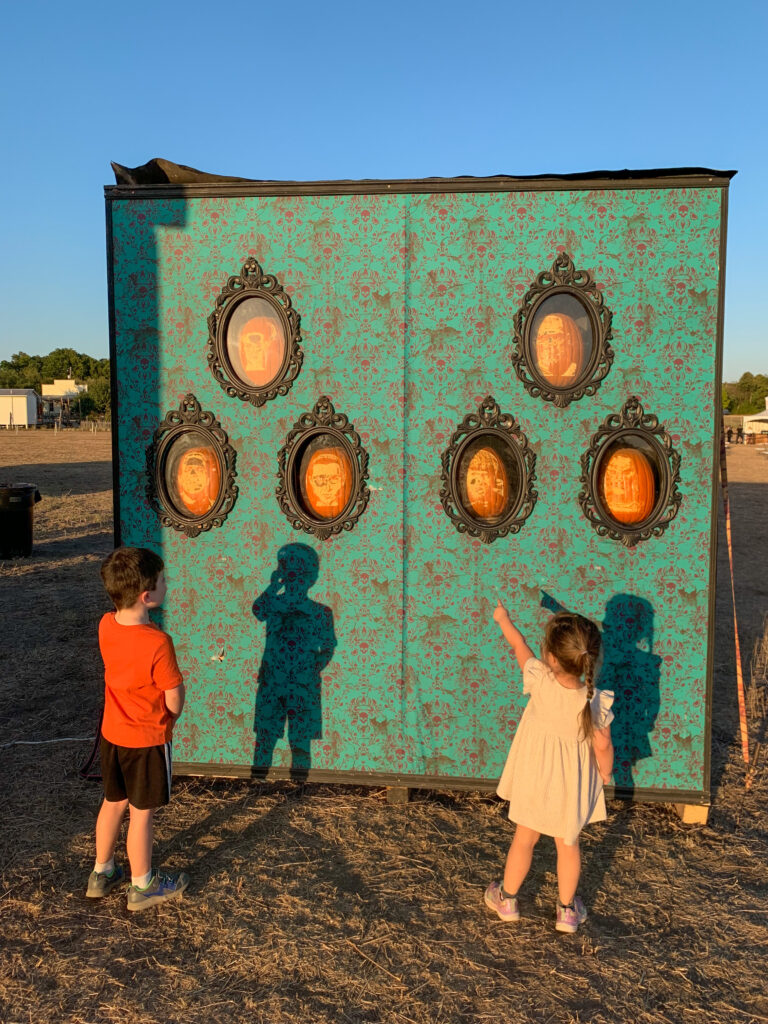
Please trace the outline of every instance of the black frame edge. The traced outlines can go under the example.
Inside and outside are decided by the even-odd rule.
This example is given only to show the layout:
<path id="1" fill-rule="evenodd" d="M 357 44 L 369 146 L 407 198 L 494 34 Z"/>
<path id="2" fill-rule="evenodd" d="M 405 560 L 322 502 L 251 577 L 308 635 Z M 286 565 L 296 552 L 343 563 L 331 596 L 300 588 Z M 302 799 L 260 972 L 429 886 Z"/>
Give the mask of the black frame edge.
<path id="1" fill-rule="evenodd" d="M 110 378 L 111 395 L 110 400 L 112 451 L 113 513 L 113 540 L 115 548 L 121 546 L 121 523 L 119 477 L 119 415 L 117 372 L 115 307 L 114 298 L 114 254 L 112 208 L 108 198 L 105 203 L 107 254 L 108 329 L 109 336 Z"/>
<path id="2" fill-rule="evenodd" d="M 483 177 L 461 176 L 441 178 L 336 180 L 320 181 L 270 181 L 248 180 L 180 184 L 126 185 L 104 185 L 106 200 L 141 198 L 187 198 L 300 195 L 434 193 L 511 191 L 580 190 L 697 187 L 711 186 L 727 188 L 736 171 L 722 171 L 703 168 L 674 168 L 665 170 L 607 171 L 522 177 L 500 175 Z"/>
<path id="3" fill-rule="evenodd" d="M 713 704 L 714 696 L 714 628 L 716 613 L 718 534 L 718 527 L 720 492 L 720 449 L 723 418 L 722 407 L 722 383 L 723 371 L 725 295 L 728 199 L 728 189 L 721 194 L 721 233 L 719 253 L 720 262 L 718 285 L 718 301 L 716 349 L 716 369 L 713 434 L 713 471 L 711 513 L 710 566 L 709 575 L 710 589 L 705 696 L 706 705 L 705 720 L 705 745 L 704 784 L 707 792 L 711 790 Z"/>

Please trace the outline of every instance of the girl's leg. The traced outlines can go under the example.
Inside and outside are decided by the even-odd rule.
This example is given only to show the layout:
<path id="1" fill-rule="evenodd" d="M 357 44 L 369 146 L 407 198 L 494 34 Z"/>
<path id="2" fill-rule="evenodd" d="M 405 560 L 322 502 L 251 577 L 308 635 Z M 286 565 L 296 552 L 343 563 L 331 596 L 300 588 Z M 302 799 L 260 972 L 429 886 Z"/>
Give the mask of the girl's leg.
<path id="1" fill-rule="evenodd" d="M 557 853 L 557 870 L 558 886 L 560 903 L 565 906 L 571 904 L 576 893 L 581 870 L 580 849 L 578 841 L 572 846 L 566 844 L 562 838 L 555 838 Z"/>
<path id="2" fill-rule="evenodd" d="M 113 859 L 118 836 L 123 817 L 128 805 L 128 800 L 116 801 L 109 801 L 105 799 L 102 804 L 96 821 L 96 858 L 97 864 L 107 864 Z"/>
<path id="3" fill-rule="evenodd" d="M 509 895 L 516 895 L 530 868 L 535 845 L 540 837 L 540 833 L 518 823 L 507 857 L 504 875 L 503 888 Z"/>
<path id="4" fill-rule="evenodd" d="M 154 809 L 138 809 L 130 805 L 130 819 L 126 843 L 132 878 L 140 878 L 151 872 L 153 839 L 153 819 Z"/>

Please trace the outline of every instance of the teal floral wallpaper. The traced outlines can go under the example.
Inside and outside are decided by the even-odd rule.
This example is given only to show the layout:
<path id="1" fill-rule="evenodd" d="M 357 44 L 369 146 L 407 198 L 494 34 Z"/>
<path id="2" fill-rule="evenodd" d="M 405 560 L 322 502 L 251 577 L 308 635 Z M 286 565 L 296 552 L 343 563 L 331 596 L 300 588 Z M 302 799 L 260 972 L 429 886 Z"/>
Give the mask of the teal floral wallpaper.
<path id="1" fill-rule="evenodd" d="M 113 339 L 118 387 L 119 500 L 122 543 L 152 546 L 165 558 L 170 588 L 161 623 L 173 635 L 188 688 L 188 705 L 175 737 L 175 759 L 188 769 L 239 775 L 269 767 L 350 777 L 379 776 L 462 785 L 495 783 L 524 704 L 520 674 L 490 615 L 499 595 L 536 648 L 548 615 L 557 605 L 576 609 L 602 624 L 605 652 L 600 685 L 615 690 L 616 786 L 642 794 L 708 794 L 708 620 L 714 584 L 711 565 L 722 209 L 720 187 L 646 188 L 193 198 L 111 199 Z M 514 317 L 531 283 L 563 252 L 591 273 L 612 315 L 614 362 L 596 394 L 560 408 L 527 394 L 512 365 Z M 665 426 L 680 457 L 680 511 L 663 534 L 630 548 L 596 534 L 579 507 L 580 459 L 598 427 L 633 395 Z M 207 319 L 223 286 L 250 255 L 279 280 L 301 319 L 303 365 L 288 394 L 256 407 L 226 395 L 206 366 Z M 519 532 L 487 543 L 456 531 L 440 502 L 441 457 L 459 424 L 489 396 L 514 419 L 535 454 L 536 505 Z M 353 529 L 324 541 L 290 528 L 276 498 L 277 455 L 294 423 L 325 395 L 354 426 L 368 455 L 369 504 Z M 237 454 L 237 499 L 224 525 L 193 537 L 162 527 L 146 501 L 146 450 L 160 422 L 189 392 L 219 420 Z"/>

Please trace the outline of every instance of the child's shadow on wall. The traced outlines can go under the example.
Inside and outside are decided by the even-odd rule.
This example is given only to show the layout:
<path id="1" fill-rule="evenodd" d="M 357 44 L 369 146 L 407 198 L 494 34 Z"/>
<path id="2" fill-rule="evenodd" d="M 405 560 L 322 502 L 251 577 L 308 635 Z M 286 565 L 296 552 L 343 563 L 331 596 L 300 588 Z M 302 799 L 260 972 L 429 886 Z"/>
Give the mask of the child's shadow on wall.
<path id="1" fill-rule="evenodd" d="M 616 789 L 628 795 L 635 790 L 635 764 L 653 755 L 649 737 L 654 729 L 660 706 L 660 675 L 661 657 L 654 653 L 654 613 L 652 605 L 645 599 L 630 594 L 619 594 L 608 600 L 602 630 L 603 661 L 597 682 L 599 688 L 613 691 L 615 720 L 612 731 L 616 755 L 614 773 Z"/>
<path id="2" fill-rule="evenodd" d="M 319 561 L 315 550 L 304 544 L 287 544 L 277 552 L 277 568 L 272 574 L 269 585 L 253 602 L 253 615 L 266 625 L 265 648 L 258 676 L 254 721 L 255 745 L 253 764 L 254 774 L 266 774 L 270 767 L 289 768 L 291 778 L 305 779 L 311 766 L 311 741 L 322 736 L 321 672 L 330 661 L 336 646 L 332 612 L 328 607 L 310 599 L 307 593 L 318 579 Z M 274 764 L 275 746 L 284 736 L 287 722 L 290 763 Z"/>
<path id="3" fill-rule="evenodd" d="M 650 739 L 660 707 L 660 675 L 661 657 L 654 653 L 654 607 L 645 599 L 631 594 L 617 594 L 608 601 L 602 626 L 602 660 L 596 682 L 598 688 L 615 692 L 613 710 L 615 718 L 611 728 L 615 752 L 614 780 L 617 795 L 631 795 L 635 789 L 635 764 L 653 755 Z M 541 604 L 552 612 L 567 610 L 544 591 Z"/>

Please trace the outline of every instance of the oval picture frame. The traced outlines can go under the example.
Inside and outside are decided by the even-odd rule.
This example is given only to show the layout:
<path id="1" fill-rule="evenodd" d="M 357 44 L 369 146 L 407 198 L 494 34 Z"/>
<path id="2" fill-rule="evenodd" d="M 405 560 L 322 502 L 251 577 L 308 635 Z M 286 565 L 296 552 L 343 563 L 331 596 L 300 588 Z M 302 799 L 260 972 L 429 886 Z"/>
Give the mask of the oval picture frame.
<path id="1" fill-rule="evenodd" d="M 266 274 L 256 259 L 250 256 L 245 262 L 239 275 L 231 276 L 217 298 L 214 310 L 208 317 L 208 332 L 207 363 L 214 377 L 227 394 L 258 407 L 280 395 L 287 394 L 301 369 L 303 354 L 301 348 L 300 317 L 292 306 L 291 300 L 275 276 Z"/>
<path id="2" fill-rule="evenodd" d="M 671 437 L 655 415 L 646 414 L 638 398 L 632 395 L 624 405 L 620 413 L 609 415 L 592 438 L 589 448 L 581 456 L 581 489 L 578 500 L 587 519 L 599 535 L 611 538 L 630 548 L 642 541 L 661 536 L 678 513 L 683 499 L 678 489 L 679 481 L 680 454 L 672 447 Z M 601 492 L 602 478 L 607 459 L 622 448 L 634 449 L 643 453 L 652 470 L 656 496 L 650 513 L 637 522 L 627 523 L 621 522 L 612 514 Z"/>
<path id="3" fill-rule="evenodd" d="M 151 443 L 146 450 L 147 482 L 146 494 L 150 505 L 157 514 L 162 525 L 194 537 L 224 523 L 236 500 L 238 489 L 234 482 L 236 474 L 236 454 L 219 422 L 212 413 L 203 411 L 195 396 L 190 393 L 183 398 L 178 410 L 169 411 L 155 432 Z"/>
<path id="4" fill-rule="evenodd" d="M 440 499 L 446 513 L 459 533 L 465 533 L 486 543 L 519 531 L 532 512 L 538 496 L 534 488 L 536 456 L 512 415 L 502 412 L 492 396 L 488 396 L 479 406 L 477 413 L 468 414 L 451 437 L 451 443 L 441 457 L 442 465 Z"/>
<path id="5" fill-rule="evenodd" d="M 610 344 L 612 337 L 612 314 L 588 271 L 577 269 L 568 253 L 561 253 L 555 260 L 550 270 L 540 273 L 525 295 L 521 306 L 514 318 L 514 349 L 512 363 L 519 378 L 529 393 L 562 408 L 574 401 L 595 393 L 610 369 L 615 355 Z"/>
<path id="6" fill-rule="evenodd" d="M 294 528 L 311 534 L 322 540 L 353 529 L 366 509 L 370 496 L 367 485 L 369 456 L 362 446 L 360 437 L 346 415 L 336 412 L 328 396 L 321 396 L 312 412 L 304 413 L 294 425 L 278 455 L 278 483 L 276 494 L 280 509 Z"/>

